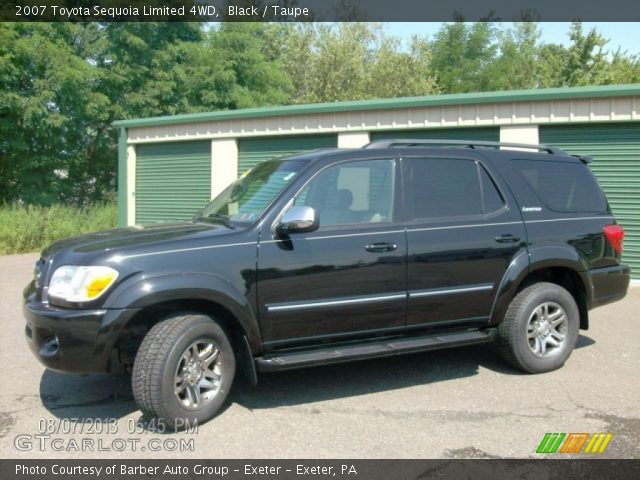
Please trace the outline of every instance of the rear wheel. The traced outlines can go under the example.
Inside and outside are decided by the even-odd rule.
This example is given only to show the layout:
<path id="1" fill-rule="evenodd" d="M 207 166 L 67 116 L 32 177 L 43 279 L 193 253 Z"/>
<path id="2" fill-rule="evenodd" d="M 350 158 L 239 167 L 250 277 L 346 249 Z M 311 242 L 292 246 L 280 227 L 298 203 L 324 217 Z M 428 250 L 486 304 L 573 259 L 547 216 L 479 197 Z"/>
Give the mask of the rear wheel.
<path id="1" fill-rule="evenodd" d="M 222 327 L 213 319 L 205 315 L 190 313 L 183 313 L 171 317 L 155 325 L 146 335 L 135 358 L 132 379 L 132 385 L 135 400 L 142 412 L 161 421 L 168 429 L 178 429 L 183 426 L 204 422 L 214 417 L 225 401 L 234 379 L 236 365 L 233 349 Z"/>
<path id="2" fill-rule="evenodd" d="M 575 346 L 579 331 L 579 311 L 573 296 L 561 286 L 551 283 L 542 282 L 531 285 L 518 293 L 511 303 L 503 321 L 498 328 L 498 343 L 501 354 L 514 367 L 530 373 L 542 373 L 560 368 L 568 358 Z"/>

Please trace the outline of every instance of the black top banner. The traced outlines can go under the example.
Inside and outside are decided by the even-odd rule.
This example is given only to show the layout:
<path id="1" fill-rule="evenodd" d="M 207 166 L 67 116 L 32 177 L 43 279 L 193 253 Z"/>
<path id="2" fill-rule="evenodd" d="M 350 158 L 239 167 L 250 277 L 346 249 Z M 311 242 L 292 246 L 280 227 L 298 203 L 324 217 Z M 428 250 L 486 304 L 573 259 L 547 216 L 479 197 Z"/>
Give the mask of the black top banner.
<path id="1" fill-rule="evenodd" d="M 636 0 L 418 0 L 153 0 L 141 1 L 129 0 L 23 1 L 3 1 L 0 10 L 0 21 L 47 21 L 94 21 L 98 22 L 129 21 L 182 21 L 205 22 L 237 21 L 300 22 L 322 21 L 337 22 L 359 22 L 452 21 L 456 20 L 473 21 L 620 21 L 631 22 L 640 21 L 640 2 Z"/>

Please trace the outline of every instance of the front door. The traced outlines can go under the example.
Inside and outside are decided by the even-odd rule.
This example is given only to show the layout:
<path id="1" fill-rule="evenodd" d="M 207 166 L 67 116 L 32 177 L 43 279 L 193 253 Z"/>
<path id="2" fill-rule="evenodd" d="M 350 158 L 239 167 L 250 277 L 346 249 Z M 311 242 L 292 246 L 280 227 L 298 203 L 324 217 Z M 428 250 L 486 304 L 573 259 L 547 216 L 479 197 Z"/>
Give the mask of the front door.
<path id="1" fill-rule="evenodd" d="M 513 198 L 507 188 L 498 186 L 497 176 L 491 174 L 480 158 L 442 157 L 430 158 L 405 158 L 406 197 L 407 217 L 408 267 L 407 280 L 408 296 L 407 325 L 409 329 L 438 325 L 483 324 L 489 319 L 493 301 L 501 280 L 513 258 L 526 249 L 526 235 L 520 213 Z"/>
<path id="2" fill-rule="evenodd" d="M 340 340 L 404 329 L 406 298 L 406 241 L 404 229 L 397 223 L 399 190 L 397 161 L 393 157 L 373 160 L 355 160 L 329 166 L 314 176 L 298 194 L 294 204 L 312 206 L 318 211 L 320 227 L 315 232 L 292 234 L 287 238 L 272 238 L 271 225 L 263 227 L 258 255 L 258 297 L 263 338 L 267 349 Z"/>

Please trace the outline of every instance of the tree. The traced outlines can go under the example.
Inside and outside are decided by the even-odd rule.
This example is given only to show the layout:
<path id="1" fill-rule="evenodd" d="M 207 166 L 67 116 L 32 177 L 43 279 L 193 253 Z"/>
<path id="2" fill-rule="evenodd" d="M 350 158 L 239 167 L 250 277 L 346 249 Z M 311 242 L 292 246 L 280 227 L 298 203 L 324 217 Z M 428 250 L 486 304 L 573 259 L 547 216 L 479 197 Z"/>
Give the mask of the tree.
<path id="1" fill-rule="evenodd" d="M 469 24 L 462 22 L 458 22 L 446 24 L 436 33 L 432 46 L 432 57 L 431 66 L 437 78 L 438 84 L 442 91 L 449 93 L 455 93 L 491 90 L 493 85 L 492 65 L 494 64 L 498 48 L 496 40 L 497 32 L 495 23 L 487 21 Z"/>
<path id="2" fill-rule="evenodd" d="M 538 87 L 538 83 L 535 73 L 538 62 L 540 32 L 536 23 L 532 22 L 520 22 L 515 24 L 513 28 L 502 31 L 499 35 L 499 55 L 488 69 L 490 73 L 490 90 L 496 90 L 529 89 Z"/>
<path id="3" fill-rule="evenodd" d="M 19 199 L 29 203 L 49 204 L 59 200 L 72 200 L 89 194 L 93 188 L 89 183 L 77 180 L 86 176 L 86 166 L 82 160 L 102 150 L 102 145 L 94 141 L 100 130 L 95 119 L 106 119 L 110 100 L 96 88 L 101 80 L 100 73 L 89 63 L 77 55 L 77 50 L 83 48 L 84 26 L 68 23 L 55 23 L 11 24 L 0 24 L 0 153 L 2 157 L 0 169 L 0 198 L 5 201 Z"/>
<path id="4" fill-rule="evenodd" d="M 363 23 L 343 23 L 338 26 L 308 24 L 292 28 L 287 38 L 288 54 L 285 58 L 285 67 L 294 84 L 293 102 L 306 103 L 422 95 L 436 92 L 435 80 L 430 70 L 430 47 L 426 39 L 413 38 L 407 50 L 402 49 L 399 39 L 385 35 L 380 25 Z"/>
<path id="5" fill-rule="evenodd" d="M 564 75 L 565 84 L 573 86 L 600 84 L 603 80 L 605 71 L 607 67 L 606 54 L 603 49 L 607 42 L 597 31 L 595 28 L 591 30 L 585 36 L 581 22 L 572 23 L 569 35 L 571 44 L 567 51 L 566 62 L 564 68 Z"/>
<path id="6" fill-rule="evenodd" d="M 438 89 L 431 65 L 431 49 L 428 41 L 424 38 L 415 36 L 411 39 L 406 52 L 399 45 L 399 39 L 392 37 L 383 37 L 379 43 L 373 64 L 367 71 L 366 90 L 371 98 L 385 98 L 424 95 L 437 93 Z"/>
<path id="7" fill-rule="evenodd" d="M 538 55 L 538 61 L 535 71 L 535 75 L 537 79 L 539 88 L 548 88 L 566 86 L 564 77 L 567 52 L 565 48 L 559 44 L 545 44 L 540 47 Z"/>
<path id="8" fill-rule="evenodd" d="M 188 95 L 184 95 L 189 83 L 191 49 L 197 47 L 202 39 L 201 25 L 189 23 L 160 23 L 142 22 L 140 23 L 112 23 L 101 26 L 103 35 L 96 43 L 95 63 L 97 68 L 104 73 L 104 80 L 100 87 L 112 101 L 112 118 L 119 119 L 174 114 L 191 110 L 188 100 Z"/>
<path id="9" fill-rule="evenodd" d="M 81 205 L 102 198 L 115 190 L 116 164 L 116 137 L 111 124 L 115 119 L 182 112 L 190 108 L 182 94 L 188 77 L 184 70 L 189 67 L 187 42 L 196 42 L 200 40 L 199 26 L 191 24 L 63 23 L 0 24 L 1 43 L 0 48 L 0 130 L 2 161 L 0 173 L 0 193 L 4 201 L 19 200 L 28 203 L 48 204 L 59 201 Z"/>
<path id="10" fill-rule="evenodd" d="M 208 59 L 203 59 L 207 65 L 213 62 L 224 66 L 223 76 L 224 81 L 220 83 L 221 94 L 216 108 L 231 109 L 281 104 L 287 101 L 292 88 L 290 80 L 283 70 L 279 56 L 270 50 L 279 48 L 272 43 L 281 35 L 278 27 L 263 23 L 223 23 L 220 27 L 211 30 L 207 36 L 204 47 L 209 55 Z"/>
<path id="11" fill-rule="evenodd" d="M 629 55 L 619 49 L 613 53 L 608 67 L 602 76 L 604 83 L 612 84 L 635 83 L 640 83 L 640 57 L 636 55 Z"/>
<path id="12" fill-rule="evenodd" d="M 537 72 L 539 87 L 556 87 L 607 84 L 607 72 L 610 65 L 606 57 L 606 53 L 603 49 L 607 42 L 594 28 L 585 35 L 581 22 L 573 22 L 569 34 L 571 42 L 568 48 L 557 44 L 545 44 L 540 49 Z"/>

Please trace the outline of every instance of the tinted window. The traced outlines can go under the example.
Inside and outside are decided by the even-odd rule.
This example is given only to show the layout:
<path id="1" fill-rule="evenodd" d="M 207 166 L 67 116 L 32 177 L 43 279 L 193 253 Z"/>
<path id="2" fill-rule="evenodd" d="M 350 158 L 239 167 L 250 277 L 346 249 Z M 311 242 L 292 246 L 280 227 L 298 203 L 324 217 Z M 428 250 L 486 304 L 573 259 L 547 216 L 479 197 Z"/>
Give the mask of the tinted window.
<path id="1" fill-rule="evenodd" d="M 516 169 L 536 194 L 544 205 L 553 210 L 563 212 L 602 212 L 607 210 L 605 198 L 594 177 L 585 165 L 578 162 L 550 161 L 512 160 Z"/>
<path id="2" fill-rule="evenodd" d="M 393 209 L 394 160 L 372 160 L 351 162 L 330 167 L 319 174 L 300 192 L 295 201 L 295 205 L 308 205 L 314 207 L 318 212 L 321 226 L 332 226 L 354 224 L 385 222 L 391 221 Z"/>
<path id="3" fill-rule="evenodd" d="M 478 215 L 488 213 L 502 208 L 504 202 L 493 182 L 484 169 L 473 160 L 447 159 L 412 159 L 410 165 L 410 204 L 414 219 Z"/>
<path id="4" fill-rule="evenodd" d="M 483 167 L 479 165 L 480 176 L 484 203 L 484 213 L 490 213 L 498 210 L 504 207 L 505 202 L 495 184 Z"/>
<path id="5" fill-rule="evenodd" d="M 216 197 L 201 213 L 199 217 L 199 221 L 220 221 L 220 217 L 224 217 L 229 221 L 240 223 L 246 223 L 254 221 L 283 189 L 288 185 L 305 166 L 305 162 L 285 160 L 281 161 L 267 161 L 259 164 L 247 173 L 239 178 Z"/>

